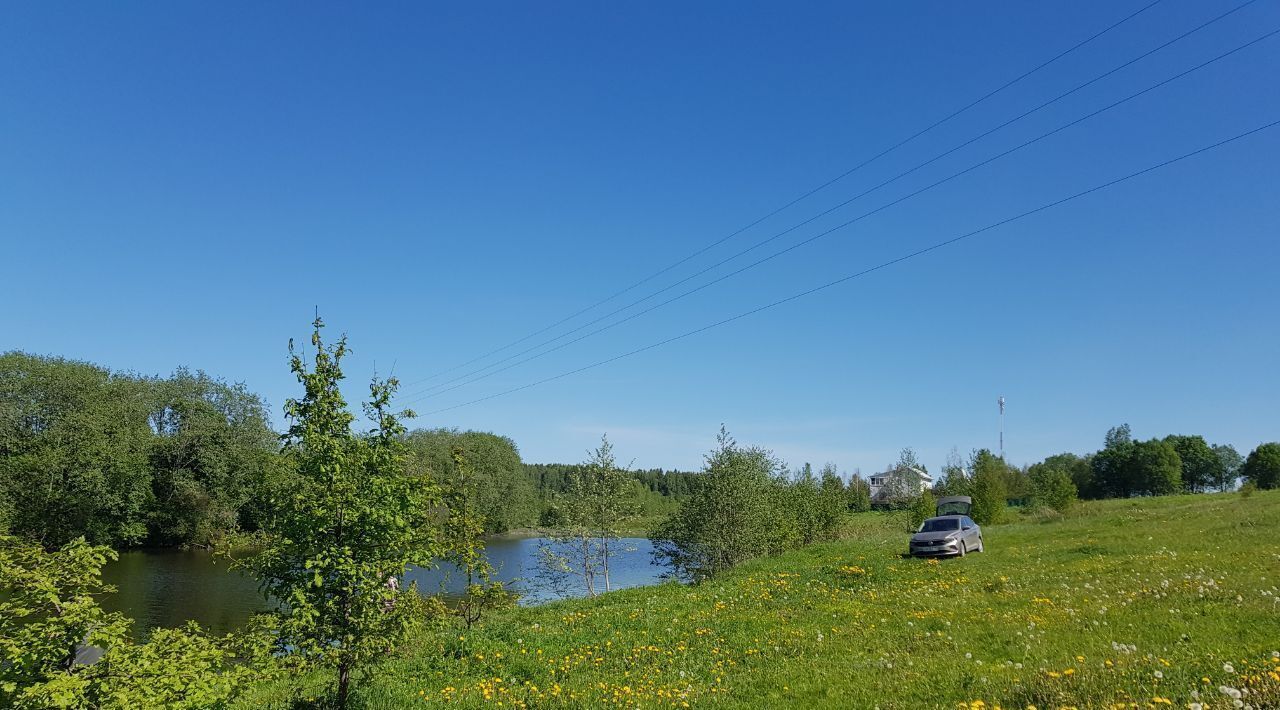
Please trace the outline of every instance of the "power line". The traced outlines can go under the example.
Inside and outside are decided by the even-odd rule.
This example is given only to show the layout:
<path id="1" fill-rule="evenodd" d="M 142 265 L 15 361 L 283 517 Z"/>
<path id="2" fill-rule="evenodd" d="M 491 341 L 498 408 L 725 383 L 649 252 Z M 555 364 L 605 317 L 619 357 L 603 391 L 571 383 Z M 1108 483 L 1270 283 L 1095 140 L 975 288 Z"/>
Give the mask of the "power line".
<path id="1" fill-rule="evenodd" d="M 729 234 L 702 247 L 677 261 L 607 297 L 566 316 L 547 326 L 472 359 L 407 384 L 416 385 L 473 364 L 544 333 L 619 297 L 701 255 L 849 176 L 873 162 L 919 138 L 1106 34 L 1162 2 L 1162 0 L 1154 0 L 1085 39 L 1068 48 L 920 130 L 890 146 L 843 172 Z M 1255 1 L 1251 0 L 1235 9 L 1237 10 Z"/>
<path id="2" fill-rule="evenodd" d="M 671 284 L 558 335 L 474 370 L 405 395 L 406 398 L 418 398 L 429 393 L 437 394 L 457 389 L 448 385 L 464 380 L 574 334 L 688 282 L 842 208 L 859 199 L 1021 120 L 1118 72 L 1202 30 L 1251 4 L 1257 0 L 1249 0 L 1239 5 L 1062 93 L 939 154 L 902 172 L 784 230 L 770 236 Z M 501 368 L 493 373 L 504 371 L 510 368 Z M 558 347 L 545 352 L 554 352 Z M 579 342 L 580 338 L 569 342 Z"/>
<path id="3" fill-rule="evenodd" d="M 508 395 L 606 365 L 707 331 L 808 296 L 975 236 L 1061 205 L 1226 145 L 1280 125 L 1279 119 L 1239 134 L 1065 197 L 944 241 L 939 242 L 880 264 L 701 327 L 600 361 L 511 389 L 426 413 L 424 416 L 431 416 Z"/>
<path id="4" fill-rule="evenodd" d="M 442 394 L 479 381 L 536 359 L 627 322 L 705 289 L 815 241 L 966 174 L 1126 103 L 1274 36 L 1280 33 L 1280 29 L 1276 29 L 1114 102 L 934 182 L 760 259 L 619 320 L 526 358 L 484 374 L 479 373 L 573 333 L 608 317 L 599 318 L 563 335 L 506 358 L 470 374 L 427 389 L 436 391 L 429 394 L 416 393 L 400 401 L 407 403 Z M 445 385 L 472 375 L 480 375 L 452 386 Z M 672 288 L 668 287 L 642 300 Z M 852 201 L 856 196 L 841 205 Z"/>

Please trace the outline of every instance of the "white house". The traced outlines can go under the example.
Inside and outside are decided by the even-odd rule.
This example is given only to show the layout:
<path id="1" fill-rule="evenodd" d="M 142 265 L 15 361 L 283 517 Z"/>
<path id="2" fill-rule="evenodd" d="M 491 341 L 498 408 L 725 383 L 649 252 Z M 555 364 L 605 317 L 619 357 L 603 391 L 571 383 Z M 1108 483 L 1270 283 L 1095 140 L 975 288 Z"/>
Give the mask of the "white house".
<path id="1" fill-rule="evenodd" d="M 911 467 L 904 467 L 869 476 L 870 497 L 873 505 L 885 505 L 896 502 L 904 498 L 917 495 L 932 487 L 935 480 L 924 471 Z"/>

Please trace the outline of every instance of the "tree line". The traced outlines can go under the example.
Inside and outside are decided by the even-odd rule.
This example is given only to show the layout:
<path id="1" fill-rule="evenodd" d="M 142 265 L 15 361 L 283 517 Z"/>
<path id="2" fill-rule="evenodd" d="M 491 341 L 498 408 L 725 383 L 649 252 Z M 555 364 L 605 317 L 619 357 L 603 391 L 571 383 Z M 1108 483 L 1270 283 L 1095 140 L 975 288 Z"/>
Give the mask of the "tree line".
<path id="1" fill-rule="evenodd" d="M 973 497 L 973 518 L 980 523 L 999 522 L 1008 506 L 1064 512 L 1077 500 L 1231 491 L 1243 480 L 1245 487 L 1265 489 L 1280 487 L 1280 442 L 1261 443 L 1245 458 L 1230 444 L 1211 444 L 1201 435 L 1175 435 L 1136 441 L 1127 423 L 1107 430 L 1101 451 L 1085 454 L 1061 453 L 1026 467 L 1013 466 L 985 449 L 974 450 L 965 462 L 954 448 L 944 464 L 939 479 L 927 492 L 897 496 L 899 507 L 912 508 L 920 516 L 938 495 L 965 495 Z M 927 471 L 908 447 L 884 475 L 890 478 L 906 479 L 903 474 L 911 469 Z"/>
<path id="2" fill-rule="evenodd" d="M 90 543 L 112 546 L 215 546 L 237 533 L 259 531 L 269 495 L 294 473 L 262 398 L 244 386 L 182 367 L 165 377 L 145 376 L 62 358 L 11 352 L 0 355 L 0 528 L 52 548 L 82 536 Z M 459 475 L 453 452 L 460 449 L 473 469 L 475 506 L 484 521 L 484 534 L 558 524 L 556 502 L 578 464 L 524 464 L 512 439 L 487 432 L 428 429 L 405 432 L 406 466 L 420 473 L 428 471 L 442 481 L 454 481 Z M 647 518 L 669 512 L 693 485 L 691 473 L 657 469 L 628 471 L 629 491 Z"/>
<path id="3" fill-rule="evenodd" d="M 0 527 L 53 548 L 82 536 L 91 543 L 111 545 L 160 544 L 210 544 L 234 529 L 255 529 L 260 526 L 267 489 L 287 472 L 262 399 L 241 385 L 231 384 L 198 371 L 179 369 L 166 378 L 114 372 L 84 362 L 12 352 L 0 355 Z"/>

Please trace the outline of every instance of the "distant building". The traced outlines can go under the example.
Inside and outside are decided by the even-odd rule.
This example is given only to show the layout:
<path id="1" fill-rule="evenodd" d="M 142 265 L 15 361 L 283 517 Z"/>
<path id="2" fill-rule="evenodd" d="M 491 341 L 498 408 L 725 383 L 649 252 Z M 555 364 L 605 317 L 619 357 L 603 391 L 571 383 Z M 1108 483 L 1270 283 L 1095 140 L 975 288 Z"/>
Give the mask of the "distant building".
<path id="1" fill-rule="evenodd" d="M 924 471 L 909 466 L 873 475 L 868 479 L 872 506 L 883 506 L 905 501 L 918 495 L 933 486 L 935 480 Z"/>

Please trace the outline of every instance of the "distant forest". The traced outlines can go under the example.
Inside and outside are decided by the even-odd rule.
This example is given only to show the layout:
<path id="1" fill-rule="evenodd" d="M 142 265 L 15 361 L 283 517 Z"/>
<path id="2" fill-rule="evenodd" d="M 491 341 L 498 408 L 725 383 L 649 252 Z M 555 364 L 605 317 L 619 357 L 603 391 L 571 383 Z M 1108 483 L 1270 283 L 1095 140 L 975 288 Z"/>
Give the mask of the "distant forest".
<path id="1" fill-rule="evenodd" d="M 92 543 L 116 546 L 210 546 L 260 528 L 273 506 L 272 491 L 288 490 L 293 466 L 270 422 L 265 403 L 255 392 L 204 373 L 180 368 L 164 377 L 112 371 L 81 361 L 11 352 L 0 355 L 0 534 L 13 533 L 52 549 L 82 536 Z M 1245 458 L 1229 445 L 1211 445 L 1201 436 L 1177 435 L 1136 441 L 1125 424 L 1107 432 L 1104 449 L 1083 456 L 1065 452 L 1027 467 L 1013 467 L 984 450 L 973 452 L 967 465 L 954 450 L 937 478 L 933 494 L 978 494 L 986 470 L 994 488 L 984 494 L 995 503 L 1057 507 L 1074 498 L 1123 497 L 1232 489 L 1242 478 L 1261 488 L 1280 487 L 1280 443 L 1261 444 Z M 515 441 L 495 433 L 422 428 L 405 434 L 407 468 L 427 481 L 459 488 L 458 455 L 469 465 L 468 499 L 482 517 L 485 534 L 562 526 L 567 482 L 580 463 L 531 464 L 523 462 Z M 635 533 L 650 529 L 696 495 L 707 473 L 649 469 L 629 471 L 629 525 Z M 843 487 L 849 511 L 869 509 L 868 483 L 855 473 Z M 792 472 L 781 466 L 772 474 L 791 482 L 815 478 L 807 464 Z M 887 473 L 925 468 L 908 448 Z M 822 472 L 829 488 L 846 479 L 833 470 Z"/>
<path id="2" fill-rule="evenodd" d="M 53 548 L 81 536 L 93 543 L 117 546 L 209 546 L 235 533 L 256 531 L 271 503 L 269 492 L 293 474 L 261 396 L 200 371 L 179 369 L 164 377 L 110 371 L 90 363 L 11 351 L 0 355 L 0 533 L 11 532 Z M 512 439 L 490 433 L 419 429 L 408 434 L 409 466 L 443 483 L 457 474 L 451 452 L 461 450 L 482 482 L 476 495 L 489 533 L 557 524 L 557 499 L 574 464 L 524 464 Z M 692 473 L 646 469 L 631 473 L 640 521 L 672 511 L 695 484 Z"/>

